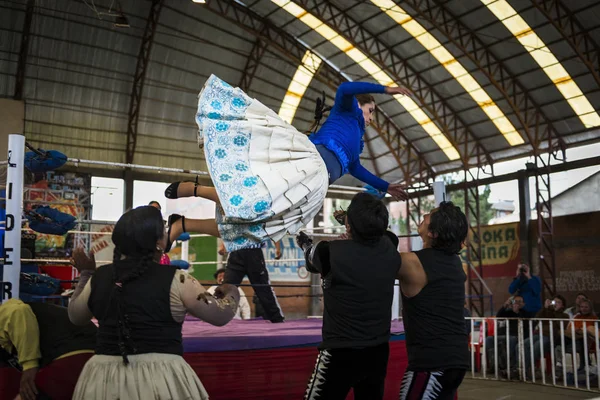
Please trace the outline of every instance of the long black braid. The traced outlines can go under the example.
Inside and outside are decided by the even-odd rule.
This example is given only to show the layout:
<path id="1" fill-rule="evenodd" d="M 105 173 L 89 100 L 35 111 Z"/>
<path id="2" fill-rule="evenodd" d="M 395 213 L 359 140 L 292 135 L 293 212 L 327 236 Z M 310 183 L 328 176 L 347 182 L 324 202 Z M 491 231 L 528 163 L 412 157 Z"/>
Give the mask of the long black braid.
<path id="1" fill-rule="evenodd" d="M 126 311 L 126 306 L 123 297 L 123 290 L 125 285 L 141 276 L 146 272 L 154 258 L 154 252 L 143 255 L 139 258 L 139 262 L 133 270 L 123 276 L 119 276 L 119 265 L 121 261 L 122 254 L 116 247 L 113 256 L 113 272 L 114 292 L 116 301 L 118 332 L 118 346 L 125 365 L 129 364 L 128 355 L 130 352 L 135 354 L 137 351 L 135 344 L 131 337 L 131 332 L 129 324 L 129 317 Z"/>
<path id="2" fill-rule="evenodd" d="M 123 215 L 116 225 L 112 236 L 115 247 L 113 255 L 113 297 L 115 301 L 117 322 L 118 340 L 118 347 L 124 363 L 129 364 L 128 354 L 137 353 L 137 349 L 132 337 L 130 325 L 130 320 L 125 302 L 124 291 L 126 285 L 145 274 L 152 264 L 156 254 L 157 241 L 164 237 L 165 232 L 161 214 L 155 207 L 143 206 L 130 211 Z M 132 268 L 124 268 L 124 264 L 131 265 L 131 261 L 138 263 Z M 121 259 L 126 255 L 127 261 Z"/>
<path id="3" fill-rule="evenodd" d="M 321 121 L 325 113 L 330 111 L 332 108 L 332 106 L 325 106 L 325 92 L 323 91 L 321 98 L 317 98 L 316 103 L 314 117 L 314 121 L 307 133 L 309 135 L 317 132 Z"/>

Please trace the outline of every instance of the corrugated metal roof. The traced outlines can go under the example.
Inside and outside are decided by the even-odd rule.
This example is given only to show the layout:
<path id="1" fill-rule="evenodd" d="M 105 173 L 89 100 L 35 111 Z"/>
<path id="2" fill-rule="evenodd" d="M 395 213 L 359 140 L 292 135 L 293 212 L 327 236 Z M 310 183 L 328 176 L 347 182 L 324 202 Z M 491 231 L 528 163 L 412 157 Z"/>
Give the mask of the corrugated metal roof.
<path id="1" fill-rule="evenodd" d="M 342 16 L 356 22 L 340 33 L 385 70 L 394 71 L 391 55 L 405 64 L 409 84 L 414 84 L 417 73 L 425 91 L 418 101 L 430 118 L 451 133 L 455 127 L 462 132 L 458 137 L 474 152 L 476 139 L 494 162 L 532 153 L 533 148 L 524 130 L 534 130 L 531 104 L 536 102 L 543 126 L 549 121 L 568 147 L 600 140 L 598 129 L 586 129 L 554 84 L 498 19 L 478 0 L 403 2 L 402 7 L 444 46 L 475 79 L 521 134 L 526 144 L 511 148 L 494 124 L 465 90 L 433 56 L 405 30 L 370 1 L 345 1 L 297 0 L 299 4 L 331 26 Z M 271 26 L 292 36 L 297 48 L 311 49 L 327 61 L 312 81 L 299 106 L 293 123 L 300 131 L 307 131 L 313 119 L 315 99 L 325 91 L 331 104 L 334 93 L 332 84 L 323 79 L 337 69 L 348 79 L 373 81 L 363 68 L 309 27 L 269 0 L 247 1 L 222 0 L 220 5 L 202 5 L 184 0 L 165 4 L 160 14 L 147 69 L 140 107 L 137 146 L 134 162 L 169 167 L 204 169 L 203 152 L 196 147 L 197 128 L 194 119 L 197 95 L 208 76 L 213 73 L 234 85 L 240 84 L 248 60 L 263 26 L 257 16 L 245 15 L 252 12 L 267 18 Z M 114 28 L 112 16 L 98 17 L 88 4 L 105 11 L 110 1 L 64 2 L 36 0 L 34 8 L 25 74 L 24 97 L 26 104 L 25 133 L 29 140 L 43 147 L 60 149 L 73 157 L 124 162 L 127 139 L 127 128 L 134 76 L 151 3 L 147 1 L 122 1 L 123 11 L 130 23 L 130 28 Z M 560 61 L 596 110 L 600 110 L 600 87 L 587 65 L 544 14 L 530 3 L 510 0 L 510 4 L 533 29 Z M 277 112 L 298 65 L 297 58 L 273 41 L 268 42 L 247 92 Z M 26 0 L 0 0 L 0 96 L 13 97 L 26 5 Z M 437 174 L 465 167 L 459 160 L 451 162 L 410 114 L 388 96 L 376 95 L 377 104 Z M 382 139 L 376 130 L 369 129 L 366 135 L 370 149 L 365 148 L 363 156 L 365 167 L 391 181 L 405 180 L 394 153 L 400 151 Z M 491 60 L 479 60 L 464 52 L 458 32 L 450 36 L 426 12 L 441 7 L 486 47 Z M 593 0 L 582 0 L 564 4 L 597 45 L 600 41 L 600 4 Z M 527 92 L 524 96 L 509 83 L 493 81 L 489 72 L 477 63 L 500 61 L 512 80 Z M 246 4 L 235 11 L 244 21 L 235 24 L 231 13 L 222 16 L 216 9 Z M 373 37 L 353 37 L 359 27 Z M 337 15 L 329 15 L 324 3 L 330 3 Z M 341 182 L 354 183 L 352 179 L 346 178 Z M 393 53 L 377 52 L 387 48 Z"/>

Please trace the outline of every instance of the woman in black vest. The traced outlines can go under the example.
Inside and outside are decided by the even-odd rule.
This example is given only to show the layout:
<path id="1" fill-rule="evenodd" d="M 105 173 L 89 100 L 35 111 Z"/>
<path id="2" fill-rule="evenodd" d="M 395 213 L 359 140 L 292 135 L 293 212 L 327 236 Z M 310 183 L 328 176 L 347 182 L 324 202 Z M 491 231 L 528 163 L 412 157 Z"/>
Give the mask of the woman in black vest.
<path id="1" fill-rule="evenodd" d="M 166 242 L 166 234 L 160 211 L 150 206 L 142 206 L 125 213 L 116 224 L 112 237 L 115 246 L 113 263 L 96 269 L 94 257 L 88 258 L 80 248 L 74 252 L 75 267 L 81 272 L 81 280 L 69 306 L 69 317 L 74 324 L 82 324 L 96 316 L 99 324 L 96 347 L 96 355 L 89 360 L 79 378 L 73 399 L 208 399 L 208 395 L 195 372 L 183 359 L 182 325 L 187 312 L 213 325 L 221 326 L 229 322 L 236 313 L 240 294 L 234 285 L 221 285 L 214 298 L 192 277 L 173 266 L 159 264 Z"/>

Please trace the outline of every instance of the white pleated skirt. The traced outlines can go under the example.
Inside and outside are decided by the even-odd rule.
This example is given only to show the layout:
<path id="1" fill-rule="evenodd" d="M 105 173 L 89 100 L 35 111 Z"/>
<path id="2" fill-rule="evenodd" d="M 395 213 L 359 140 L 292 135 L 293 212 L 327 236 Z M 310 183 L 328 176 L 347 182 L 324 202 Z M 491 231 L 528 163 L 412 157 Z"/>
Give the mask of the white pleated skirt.
<path id="1" fill-rule="evenodd" d="M 220 234 L 228 251 L 257 247 L 269 239 L 277 241 L 287 234 L 295 234 L 304 226 L 313 219 L 322 206 L 328 187 L 328 174 L 325 164 L 316 148 L 305 135 L 283 120 L 273 111 L 255 99 L 251 98 L 242 91 L 211 75 L 200 93 L 196 121 L 199 127 L 199 140 L 203 142 L 207 165 L 221 204 L 217 208 L 217 220 Z"/>
<path id="2" fill-rule="evenodd" d="M 117 399 L 138 400 L 188 400 L 196 399 L 205 400 L 210 398 L 196 373 L 181 356 L 168 354 L 151 353 L 138 355 L 129 355 L 129 365 L 124 365 L 122 357 L 118 356 L 94 355 L 86 364 L 78 380 L 73 396 L 73 400 L 113 400 Z"/>

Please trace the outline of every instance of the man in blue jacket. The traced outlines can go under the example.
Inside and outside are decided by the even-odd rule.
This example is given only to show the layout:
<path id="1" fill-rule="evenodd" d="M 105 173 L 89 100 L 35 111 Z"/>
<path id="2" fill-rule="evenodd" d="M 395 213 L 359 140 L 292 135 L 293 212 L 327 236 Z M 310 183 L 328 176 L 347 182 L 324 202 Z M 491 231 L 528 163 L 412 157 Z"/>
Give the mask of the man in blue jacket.
<path id="1" fill-rule="evenodd" d="M 542 308 L 541 295 L 541 291 L 542 287 L 540 278 L 536 276 L 532 276 L 528 265 L 524 264 L 519 264 L 516 275 L 509 287 L 509 293 L 512 295 L 518 295 L 523 298 L 525 305 L 522 310 L 530 317 L 534 317 Z"/>

